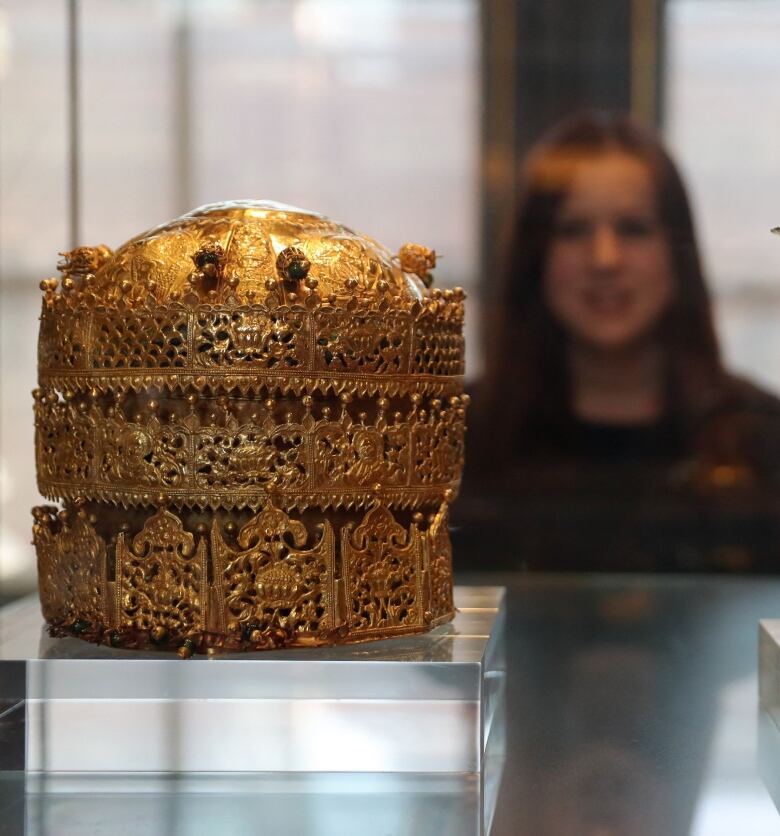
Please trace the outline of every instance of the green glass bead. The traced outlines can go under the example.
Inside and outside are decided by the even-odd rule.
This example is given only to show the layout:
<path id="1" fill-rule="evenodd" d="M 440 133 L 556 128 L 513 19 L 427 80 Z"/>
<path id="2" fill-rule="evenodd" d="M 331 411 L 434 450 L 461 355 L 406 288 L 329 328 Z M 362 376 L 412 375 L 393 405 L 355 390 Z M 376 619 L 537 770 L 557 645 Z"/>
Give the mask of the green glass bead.
<path id="1" fill-rule="evenodd" d="M 243 641 L 250 641 L 250 637 L 253 632 L 259 629 L 259 624 L 253 623 L 246 626 L 243 631 L 242 635 Z"/>
<path id="2" fill-rule="evenodd" d="M 308 266 L 307 262 L 300 260 L 295 260 L 290 263 L 287 269 L 287 275 L 290 280 L 295 281 L 299 281 L 306 277 L 308 270 Z"/>

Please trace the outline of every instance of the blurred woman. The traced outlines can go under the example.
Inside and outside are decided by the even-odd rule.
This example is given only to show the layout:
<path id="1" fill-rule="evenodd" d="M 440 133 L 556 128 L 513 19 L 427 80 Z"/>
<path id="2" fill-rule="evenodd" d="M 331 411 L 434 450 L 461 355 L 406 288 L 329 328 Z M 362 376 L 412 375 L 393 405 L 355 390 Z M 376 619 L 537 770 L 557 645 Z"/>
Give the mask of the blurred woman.
<path id="1" fill-rule="evenodd" d="M 656 137 L 625 117 L 584 114 L 561 124 L 532 151 L 525 166 L 503 272 L 495 286 L 486 288 L 487 375 L 475 393 L 461 520 L 464 526 L 488 508 L 514 504 L 513 520 L 525 520 L 523 531 L 506 531 L 499 565 L 519 563 L 534 568 L 754 568 L 770 559 L 745 548 L 745 531 L 723 543 L 719 557 L 689 534 L 691 518 L 680 510 L 705 496 L 718 501 L 780 484 L 780 407 L 774 398 L 728 373 L 722 364 L 687 195 L 678 171 Z M 646 537 L 654 521 L 668 523 L 670 512 L 684 537 L 661 537 L 661 554 Z"/>

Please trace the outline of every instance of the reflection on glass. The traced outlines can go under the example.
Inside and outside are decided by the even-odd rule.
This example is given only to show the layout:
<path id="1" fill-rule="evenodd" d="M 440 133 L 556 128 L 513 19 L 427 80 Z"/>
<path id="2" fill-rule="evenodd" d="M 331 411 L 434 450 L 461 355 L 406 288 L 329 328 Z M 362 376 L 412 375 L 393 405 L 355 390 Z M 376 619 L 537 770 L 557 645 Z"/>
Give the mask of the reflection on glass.
<path id="1" fill-rule="evenodd" d="M 717 298 L 717 317 L 728 367 L 745 372 L 775 391 L 780 390 L 780 333 L 776 326 L 780 307 L 778 242 L 766 234 L 769 227 L 778 223 L 777 187 L 780 168 L 777 140 L 779 124 L 777 79 L 780 75 L 780 0 L 669 0 L 664 5 L 664 133 L 689 182 L 700 228 L 707 271 Z"/>
<path id="2" fill-rule="evenodd" d="M 476 525 L 504 550 L 499 563 L 545 568 L 774 570 L 778 565 L 777 489 L 780 485 L 780 400 L 732 373 L 722 363 L 687 195 L 678 170 L 656 137 L 620 115 L 582 114 L 558 126 L 534 148 L 525 165 L 504 271 L 487 306 L 489 339 L 484 384 L 474 394 L 475 422 L 467 458 L 466 499 L 462 504 L 464 536 Z M 477 507 L 488 511 L 493 503 L 493 516 L 479 524 Z M 517 510 L 509 516 L 499 509 L 509 501 Z"/>
<path id="3" fill-rule="evenodd" d="M 320 211 L 395 247 L 417 240 L 445 255 L 440 277 L 450 286 L 474 287 L 477 274 L 479 91 L 479 7 L 475 0 L 443 0 L 431 4 L 408 0 L 281 0 L 214 2 L 206 0 L 80 0 L 82 244 L 119 246 L 132 235 L 204 203 L 240 198 L 267 198 Z M 18 593 L 34 584 L 29 508 L 36 503 L 30 392 L 35 386 L 36 323 L 40 307 L 39 282 L 56 271 L 57 253 L 67 247 L 67 138 L 65 84 L 66 4 L 52 0 L 33 6 L 23 0 L 4 0 L 0 15 L 0 169 L 3 175 L 0 196 L 0 425 L 0 583 Z"/>

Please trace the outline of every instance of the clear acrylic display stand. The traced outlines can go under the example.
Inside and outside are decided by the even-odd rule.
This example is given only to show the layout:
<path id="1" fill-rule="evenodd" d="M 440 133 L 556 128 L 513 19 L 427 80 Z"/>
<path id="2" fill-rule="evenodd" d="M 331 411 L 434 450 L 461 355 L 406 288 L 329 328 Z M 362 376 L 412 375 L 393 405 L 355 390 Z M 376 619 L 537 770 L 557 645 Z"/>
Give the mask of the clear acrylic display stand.
<path id="1" fill-rule="evenodd" d="M 419 808 L 460 823 L 458 833 L 487 832 L 503 759 L 503 711 L 505 674 L 502 635 L 503 588 L 457 587 L 455 620 L 427 634 L 335 648 L 218 655 L 184 661 L 173 653 L 127 651 L 95 646 L 75 638 L 53 639 L 45 632 L 36 598 L 0 609 L 0 742 L 7 743 L 0 769 L 25 771 L 27 823 L 34 832 L 46 832 L 35 824 L 44 810 L 82 800 L 82 810 L 130 805 L 135 823 L 145 808 L 152 818 L 169 806 L 157 796 L 175 794 L 200 799 L 191 810 L 207 805 L 202 795 L 229 795 L 237 803 L 231 814 L 242 818 L 241 809 L 254 810 L 259 796 L 265 796 L 267 813 L 288 794 L 297 798 L 294 817 L 302 813 L 312 792 L 325 807 L 347 798 L 374 799 L 373 809 L 429 796 L 435 803 Z M 343 820 L 333 832 L 351 832 Z M 324 822 L 317 832 L 331 832 Z M 86 793 L 94 799 L 84 807 Z"/>
<path id="2" fill-rule="evenodd" d="M 776 806 L 780 809 L 780 620 L 762 620 L 759 624 L 759 689 L 760 709 L 758 721 L 758 765 L 761 776 Z"/>

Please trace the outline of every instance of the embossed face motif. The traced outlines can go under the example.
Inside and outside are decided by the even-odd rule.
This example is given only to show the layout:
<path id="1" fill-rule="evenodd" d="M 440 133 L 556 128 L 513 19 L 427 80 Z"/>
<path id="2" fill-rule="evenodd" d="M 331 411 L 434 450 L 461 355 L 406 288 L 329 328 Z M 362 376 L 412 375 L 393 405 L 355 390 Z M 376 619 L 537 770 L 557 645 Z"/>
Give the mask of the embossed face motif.
<path id="1" fill-rule="evenodd" d="M 582 162 L 569 193 L 558 212 L 543 280 L 544 297 L 553 315 L 573 338 L 602 349 L 617 350 L 647 338 L 669 305 L 676 288 L 668 241 L 658 216 L 654 188 L 647 168 L 640 160 L 623 152 L 611 151 Z"/>
<path id="2" fill-rule="evenodd" d="M 371 460 L 377 460 L 381 457 L 382 439 L 377 432 L 366 431 L 362 432 L 358 431 L 355 436 L 355 445 L 357 454 L 360 459 Z"/>
<path id="3" fill-rule="evenodd" d="M 135 462 L 139 461 L 147 455 L 151 450 L 151 439 L 148 433 L 140 429 L 134 428 L 128 428 L 120 435 L 120 447 L 131 461 Z"/>

